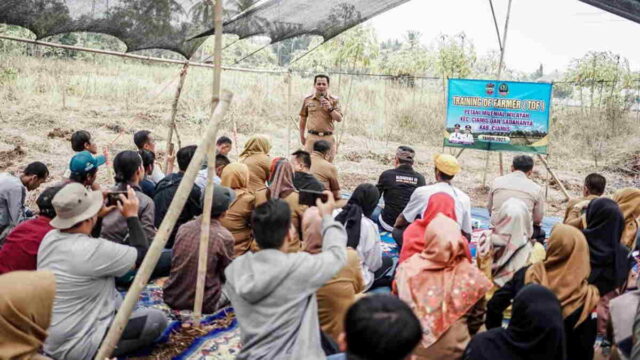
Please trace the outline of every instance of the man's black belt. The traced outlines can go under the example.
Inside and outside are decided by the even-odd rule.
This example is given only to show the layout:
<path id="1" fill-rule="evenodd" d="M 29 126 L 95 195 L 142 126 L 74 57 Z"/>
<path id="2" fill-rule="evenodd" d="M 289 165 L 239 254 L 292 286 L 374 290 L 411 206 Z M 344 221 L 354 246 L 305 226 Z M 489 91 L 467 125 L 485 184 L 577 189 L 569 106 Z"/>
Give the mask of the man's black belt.
<path id="1" fill-rule="evenodd" d="M 308 130 L 308 133 L 313 135 L 320 136 L 329 136 L 333 135 L 333 132 L 328 131 L 326 132 L 320 132 L 312 130 Z"/>

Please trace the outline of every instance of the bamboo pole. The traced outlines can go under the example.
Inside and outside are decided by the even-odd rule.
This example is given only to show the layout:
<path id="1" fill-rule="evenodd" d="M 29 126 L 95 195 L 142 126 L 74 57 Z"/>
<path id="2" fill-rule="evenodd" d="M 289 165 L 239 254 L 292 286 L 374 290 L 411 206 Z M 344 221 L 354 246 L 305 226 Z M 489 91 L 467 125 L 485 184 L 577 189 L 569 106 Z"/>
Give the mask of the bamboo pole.
<path id="1" fill-rule="evenodd" d="M 565 197 L 566 201 L 570 200 L 570 196 L 567 191 L 563 184 L 550 167 L 548 163 L 544 158 L 542 155 L 538 154 L 537 155 L 539 159 L 543 164 L 547 170 L 551 175 L 560 188 L 561 191 Z"/>
<path id="2" fill-rule="evenodd" d="M 188 167 L 173 199 L 166 215 L 152 242 L 131 286 L 110 327 L 96 355 L 94 360 L 103 360 L 110 357 L 118 342 L 127 323 L 140 294 L 148 282 L 150 276 L 173 229 L 190 193 L 206 151 L 211 142 L 215 139 L 219 124 L 226 112 L 233 97 L 232 93 L 225 91 L 210 123 Z"/>
<path id="3" fill-rule="evenodd" d="M 200 326 L 206 281 L 208 257 L 208 249 L 210 241 L 210 222 L 212 209 L 214 186 L 213 180 L 215 175 L 215 142 L 211 141 L 207 150 L 207 184 L 206 184 L 200 235 L 198 266 L 194 307 L 194 321 L 196 326 Z M 220 99 L 221 70 L 222 52 L 222 15 L 223 7 L 222 0 L 216 0 L 214 11 L 214 64 L 215 66 L 213 80 L 212 103 L 212 113 L 214 113 Z"/>
<path id="4" fill-rule="evenodd" d="M 288 115 L 291 111 L 291 106 L 292 100 L 291 102 L 292 92 L 292 77 L 290 69 L 286 76 L 287 86 L 287 106 L 286 104 L 287 113 Z M 287 156 L 292 153 L 291 152 L 291 125 L 292 124 L 288 123 L 287 130 Z"/>
<path id="5" fill-rule="evenodd" d="M 180 97 L 186 78 L 187 73 L 188 71 L 189 63 L 188 61 L 184 63 L 180 76 L 179 82 L 177 87 L 176 92 L 172 106 L 171 116 L 168 123 L 168 131 L 166 143 L 167 155 L 165 159 L 163 171 L 167 172 L 168 166 L 170 145 L 172 141 L 174 129 L 176 129 L 175 120 L 177 113 L 177 109 L 179 102 Z"/>
<path id="6" fill-rule="evenodd" d="M 155 62 L 175 64 L 184 64 L 183 60 L 166 59 L 148 56 L 139 55 L 135 54 L 123 53 L 115 51 L 93 49 L 84 47 L 68 45 L 28 39 L 6 35 L 0 35 L 0 39 L 8 40 L 43 46 L 93 53 L 120 57 Z M 222 66 L 222 70 L 229 71 L 234 71 L 256 73 L 269 73 L 280 74 L 287 72 L 283 70 L 272 70 L 252 69 L 237 67 Z M 209 68 L 215 68 L 215 66 L 211 64 L 195 62 L 190 62 L 190 66 Z"/>

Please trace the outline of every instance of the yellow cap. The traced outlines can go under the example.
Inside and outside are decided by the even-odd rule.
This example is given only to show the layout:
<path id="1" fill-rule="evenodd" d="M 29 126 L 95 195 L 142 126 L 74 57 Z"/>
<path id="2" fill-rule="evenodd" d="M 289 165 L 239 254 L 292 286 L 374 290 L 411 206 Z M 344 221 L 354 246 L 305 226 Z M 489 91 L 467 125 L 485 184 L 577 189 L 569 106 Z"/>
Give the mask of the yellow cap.
<path id="1" fill-rule="evenodd" d="M 435 166 L 439 171 L 447 175 L 452 176 L 458 174 L 461 170 L 460 166 L 457 159 L 453 156 L 448 154 L 435 154 L 433 157 Z"/>

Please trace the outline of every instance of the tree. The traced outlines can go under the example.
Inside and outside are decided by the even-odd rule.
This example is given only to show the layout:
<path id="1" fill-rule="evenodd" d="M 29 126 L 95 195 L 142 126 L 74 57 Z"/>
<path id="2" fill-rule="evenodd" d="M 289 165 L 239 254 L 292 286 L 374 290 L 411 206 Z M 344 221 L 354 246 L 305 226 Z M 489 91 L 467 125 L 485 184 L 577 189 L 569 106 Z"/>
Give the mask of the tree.
<path id="1" fill-rule="evenodd" d="M 441 35 L 437 53 L 435 60 L 435 67 L 436 73 L 444 78 L 467 78 L 472 72 L 473 67 L 476 61 L 476 56 L 474 47 L 471 42 L 465 43 L 466 36 L 463 32 L 453 37 L 445 35 Z"/>
<path id="2" fill-rule="evenodd" d="M 404 41 L 387 42 L 385 46 L 381 46 L 382 49 L 380 58 L 378 62 L 378 70 L 388 74 L 399 76 L 414 76 L 423 75 L 433 68 L 433 59 L 426 48 L 421 42 L 422 33 L 410 30 L 404 35 Z"/>

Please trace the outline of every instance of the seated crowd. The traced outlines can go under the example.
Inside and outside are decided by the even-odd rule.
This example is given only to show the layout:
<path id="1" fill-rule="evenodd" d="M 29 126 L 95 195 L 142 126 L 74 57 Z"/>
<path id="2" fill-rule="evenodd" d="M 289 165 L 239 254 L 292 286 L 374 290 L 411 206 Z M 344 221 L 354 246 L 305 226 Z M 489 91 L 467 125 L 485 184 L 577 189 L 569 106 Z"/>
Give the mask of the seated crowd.
<path id="1" fill-rule="evenodd" d="M 585 178 L 583 197 L 569 202 L 563 221 L 552 228 L 548 239 L 542 227 L 546 199 L 542 188 L 532 180 L 534 160 L 526 154 L 514 157 L 510 174 L 495 179 L 488 194 L 489 230 L 473 229 L 470 197 L 453 184 L 462 167 L 454 156 L 437 153 L 433 158 L 434 180 L 431 184 L 413 167 L 416 155 L 412 147 L 400 146 L 395 153 L 394 168 L 383 172 L 376 184 L 359 184 L 350 195 L 341 191 L 337 167 L 332 162 L 330 142 L 315 140 L 312 154 L 301 149 L 286 157 L 272 157 L 269 138 L 257 134 L 246 142 L 237 162 L 230 161 L 232 140 L 224 136 L 217 140 L 210 226 L 205 230 L 201 227 L 208 163 L 198 164 L 198 174 L 151 277 L 165 277 L 163 295 L 165 303 L 174 310 L 194 309 L 201 231 L 209 232 L 203 311 L 210 314 L 232 304 L 238 320 L 242 346 L 237 359 L 432 359 L 571 359 L 593 359 L 597 336 L 622 360 L 640 352 L 640 319 L 636 314 L 640 298 L 634 278 L 640 231 L 640 189 L 627 188 L 605 198 L 606 178 L 594 173 Z M 132 137 L 137 150 L 123 150 L 113 157 L 114 186 L 96 182 L 101 165 L 110 164 L 108 150 L 100 156 L 89 131 L 78 131 L 71 137 L 74 153 L 64 180 L 45 189 L 37 196 L 37 216 L 26 207 L 27 192 L 35 190 L 50 177 L 46 164 L 34 161 L 19 174 L 0 173 L 0 359 L 31 359 L 80 360 L 94 357 L 136 273 L 165 217 L 197 149 L 188 145 L 167 156 L 165 169 L 158 164 L 153 133 L 143 129 Z M 133 311 L 113 356 L 125 356 L 153 344 L 169 323 L 160 310 L 144 308 Z M 400 258 L 388 256 L 382 235 L 395 239 Z"/>

